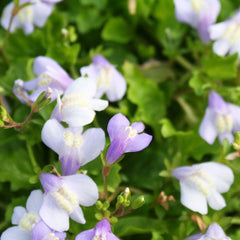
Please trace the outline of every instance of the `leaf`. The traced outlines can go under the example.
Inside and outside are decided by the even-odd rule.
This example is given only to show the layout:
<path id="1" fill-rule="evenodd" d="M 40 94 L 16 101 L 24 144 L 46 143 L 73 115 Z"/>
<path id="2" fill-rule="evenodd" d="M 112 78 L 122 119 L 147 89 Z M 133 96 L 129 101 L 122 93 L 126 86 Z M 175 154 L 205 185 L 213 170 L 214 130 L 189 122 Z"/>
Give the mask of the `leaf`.
<path id="1" fill-rule="evenodd" d="M 164 93 L 160 90 L 155 82 L 150 81 L 145 78 L 137 67 L 137 66 L 129 62 L 125 62 L 123 67 L 124 75 L 129 85 L 127 96 L 130 101 L 138 106 L 137 113 L 136 117 L 140 120 L 150 125 L 155 129 L 155 133 L 159 135 L 158 131 L 160 127 L 158 122 L 165 116 L 166 112 L 166 106 Z"/>
<path id="2" fill-rule="evenodd" d="M 156 231 L 160 232 L 161 231 L 162 233 L 165 232 L 166 226 L 163 221 L 159 220 L 157 220 L 145 217 L 137 216 L 133 216 L 135 217 L 127 217 L 119 219 L 119 221 L 113 226 L 115 230 L 114 233 L 116 236 L 121 237 L 135 234 L 139 234 L 150 233 Z"/>
<path id="3" fill-rule="evenodd" d="M 195 95 L 202 95 L 203 91 L 208 87 L 210 87 L 210 85 L 204 82 L 203 79 L 203 78 L 198 71 L 195 71 L 193 76 L 189 81 L 189 86 L 193 88 L 195 93 L 197 94 Z"/>
<path id="4" fill-rule="evenodd" d="M 129 25 L 123 18 L 119 17 L 114 17 L 116 18 L 111 18 L 105 25 L 102 32 L 102 38 L 107 41 L 111 41 L 119 43 L 126 43 L 130 41 L 132 37 L 132 30 Z"/>
<path id="5" fill-rule="evenodd" d="M 216 80 L 219 79 L 224 80 L 234 78 L 237 76 L 237 67 L 238 55 L 236 52 L 236 54 L 225 57 L 223 57 L 212 54 L 202 59 L 202 67 L 204 72 L 210 77 Z"/>

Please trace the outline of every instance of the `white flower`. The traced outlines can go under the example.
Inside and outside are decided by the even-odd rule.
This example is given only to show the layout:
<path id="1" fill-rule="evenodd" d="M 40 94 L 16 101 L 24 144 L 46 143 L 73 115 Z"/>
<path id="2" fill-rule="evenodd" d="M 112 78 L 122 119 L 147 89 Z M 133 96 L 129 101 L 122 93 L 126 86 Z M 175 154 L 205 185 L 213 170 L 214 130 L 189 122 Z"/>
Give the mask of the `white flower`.
<path id="1" fill-rule="evenodd" d="M 180 167 L 172 170 L 172 175 L 177 178 L 180 182 L 181 192 L 181 203 L 185 206 L 194 211 L 198 212 L 202 214 L 207 214 L 208 211 L 207 204 L 208 203 L 210 207 L 216 210 L 219 210 L 226 206 L 225 200 L 220 193 L 224 193 L 228 191 L 230 187 L 234 180 L 233 172 L 230 168 L 222 164 L 214 162 L 208 162 L 206 163 L 196 164 L 190 167 Z"/>
<path id="2" fill-rule="evenodd" d="M 22 240 L 32 240 L 32 231 L 34 227 L 41 219 L 38 213 L 43 201 L 43 194 L 41 190 L 33 190 L 28 198 L 26 205 L 26 209 L 20 206 L 18 206 L 14 208 L 14 212 L 12 216 L 12 224 L 16 225 L 18 226 L 11 227 L 4 231 L 1 236 L 1 240 L 11 240 L 15 239 Z"/>
<path id="3" fill-rule="evenodd" d="M 65 92 L 62 101 L 59 96 L 57 105 L 53 111 L 52 118 L 56 118 L 59 121 L 64 121 L 68 123 L 70 127 L 78 127 L 83 126 L 92 122 L 95 116 L 95 111 L 101 111 L 105 109 L 108 105 L 108 101 L 94 98 L 96 91 L 96 83 L 89 78 L 82 77 L 77 79 L 72 83 L 69 86 Z"/>
<path id="4" fill-rule="evenodd" d="M 221 56 L 225 56 L 227 53 L 232 54 L 236 53 L 240 54 L 240 11 L 238 10 L 234 16 L 226 21 L 213 25 L 209 28 L 210 36 L 211 40 L 216 40 L 214 44 L 213 45 L 213 51 L 217 54 Z"/>

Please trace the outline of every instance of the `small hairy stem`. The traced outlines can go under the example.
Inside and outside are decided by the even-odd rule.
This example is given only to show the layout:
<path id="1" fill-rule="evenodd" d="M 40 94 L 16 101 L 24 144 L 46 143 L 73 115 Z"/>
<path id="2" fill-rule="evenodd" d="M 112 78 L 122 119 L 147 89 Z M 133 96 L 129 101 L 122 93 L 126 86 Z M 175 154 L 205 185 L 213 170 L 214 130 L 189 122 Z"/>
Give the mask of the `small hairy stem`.
<path id="1" fill-rule="evenodd" d="M 188 70 L 192 71 L 194 67 L 193 67 L 191 63 L 187 61 L 184 57 L 180 56 L 177 56 L 175 60 L 183 67 L 187 70 Z"/>
<path id="2" fill-rule="evenodd" d="M 117 217 L 118 218 L 126 215 L 135 209 L 130 208 L 126 211 L 124 211 L 124 210 L 119 213 L 119 214 L 114 217 Z"/>
<path id="3" fill-rule="evenodd" d="M 107 177 L 111 169 L 111 168 L 103 166 L 103 171 L 102 169 L 104 184 L 104 197 L 107 201 L 108 197 L 108 196 L 107 183 L 108 185 L 107 181 Z"/>

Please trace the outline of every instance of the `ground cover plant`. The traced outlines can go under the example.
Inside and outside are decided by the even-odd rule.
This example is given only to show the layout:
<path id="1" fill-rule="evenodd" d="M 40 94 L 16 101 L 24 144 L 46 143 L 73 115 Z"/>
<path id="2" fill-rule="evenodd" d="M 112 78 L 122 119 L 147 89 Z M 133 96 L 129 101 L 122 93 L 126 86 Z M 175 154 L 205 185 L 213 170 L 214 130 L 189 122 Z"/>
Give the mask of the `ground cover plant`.
<path id="1" fill-rule="evenodd" d="M 0 240 L 65 240 L 115 240 L 120 239 L 181 240 L 240 239 L 240 190 L 239 186 L 240 176 L 240 60 L 240 1 L 232 0 L 47 0 L 1 0 L 0 5 L 1 26 L 0 32 Z"/>

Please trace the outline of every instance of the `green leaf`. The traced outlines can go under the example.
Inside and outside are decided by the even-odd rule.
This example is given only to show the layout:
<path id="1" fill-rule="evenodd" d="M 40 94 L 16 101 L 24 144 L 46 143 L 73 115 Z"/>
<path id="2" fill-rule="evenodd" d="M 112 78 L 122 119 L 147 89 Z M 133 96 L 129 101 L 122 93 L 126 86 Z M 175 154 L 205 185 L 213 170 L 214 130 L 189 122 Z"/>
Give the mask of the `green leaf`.
<path id="1" fill-rule="evenodd" d="M 193 88 L 195 93 L 197 94 L 195 95 L 202 95 L 202 94 L 207 87 L 210 87 L 210 84 L 205 83 L 203 80 L 203 78 L 198 71 L 195 71 L 193 76 L 189 81 L 189 86 Z"/>
<path id="2" fill-rule="evenodd" d="M 91 5 L 100 9 L 104 8 L 106 5 L 108 1 L 109 0 L 80 0 L 80 2 L 84 5 Z"/>
<path id="3" fill-rule="evenodd" d="M 166 226 L 164 222 L 160 220 L 157 220 L 145 217 L 137 216 L 133 216 L 135 217 L 128 217 L 119 219 L 119 221 L 113 226 L 115 231 L 114 232 L 115 236 L 121 237 L 135 234 L 139 234 L 150 233 L 154 231 L 165 232 Z"/>
<path id="4" fill-rule="evenodd" d="M 216 80 L 219 79 L 224 80 L 234 78 L 237 76 L 237 67 L 238 55 L 236 52 L 236 54 L 225 57 L 223 57 L 212 54 L 202 59 L 202 67 L 204 72 L 210 77 Z"/>
<path id="5" fill-rule="evenodd" d="M 112 18 L 106 23 L 102 32 L 102 38 L 107 41 L 111 41 L 119 43 L 126 43 L 130 41 L 132 37 L 132 30 L 128 23 L 122 18 L 120 17 L 114 17 L 116 18 Z"/>
<path id="6" fill-rule="evenodd" d="M 155 133 L 158 134 L 160 133 L 158 131 L 160 127 L 159 122 L 165 115 L 166 111 L 166 106 L 164 93 L 160 90 L 155 82 L 150 81 L 145 78 L 137 67 L 137 66 L 129 62 L 125 62 L 123 67 L 124 75 L 129 85 L 128 92 L 128 98 L 130 101 L 138 106 L 136 118 L 150 125 L 155 129 Z"/>

